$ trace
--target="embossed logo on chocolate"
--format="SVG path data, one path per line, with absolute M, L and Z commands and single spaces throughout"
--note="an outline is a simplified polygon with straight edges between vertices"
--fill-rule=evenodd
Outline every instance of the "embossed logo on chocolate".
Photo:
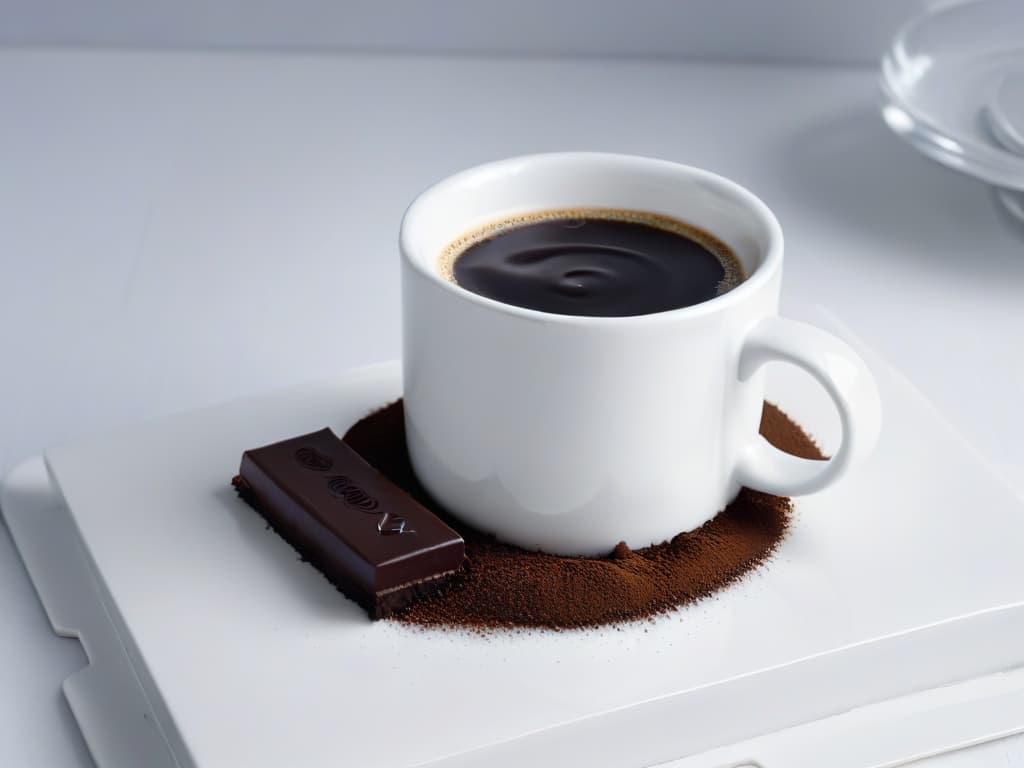
M 321 472 L 329 470 L 333 464 L 333 460 L 311 447 L 306 446 L 298 449 L 294 455 L 296 460 L 305 467 L 312 470 Z
M 384 535 L 393 535 L 407 533 L 414 533 L 415 531 L 406 527 L 407 521 L 403 517 L 384 512 L 378 523 L 378 532 Z
M 408 527 L 406 519 L 398 515 L 380 510 L 380 505 L 378 500 L 346 476 L 331 477 L 327 485 L 330 493 L 343 501 L 345 505 L 351 509 L 369 514 L 379 515 L 377 526 L 378 533 L 386 536 L 402 534 L 414 534 L 415 530 Z
M 328 489 L 331 494 L 343 500 L 346 506 L 359 511 L 375 515 L 379 507 L 379 501 L 345 476 L 339 476 L 331 479 L 328 483 Z

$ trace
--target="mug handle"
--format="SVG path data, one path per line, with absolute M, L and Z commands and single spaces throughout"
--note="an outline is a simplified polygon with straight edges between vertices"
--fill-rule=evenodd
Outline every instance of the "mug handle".
M 766 363 L 776 361 L 794 364 L 812 375 L 829 394 L 839 413 L 842 429 L 842 444 L 831 458 L 823 461 L 798 458 L 775 448 L 760 434 L 743 450 L 735 471 L 735 478 L 743 486 L 773 494 L 791 496 L 814 493 L 837 481 L 851 466 L 871 452 L 877 440 L 881 424 L 881 405 L 876 385 L 863 360 L 849 345 L 829 333 L 808 324 L 774 316 L 760 320 L 748 333 L 743 342 L 738 365 L 739 381 L 747 381 Z

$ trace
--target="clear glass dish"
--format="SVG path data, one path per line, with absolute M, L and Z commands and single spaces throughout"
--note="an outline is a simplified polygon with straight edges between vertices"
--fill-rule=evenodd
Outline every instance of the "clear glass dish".
M 1003 146 L 997 139 L 989 120 L 998 90 L 1008 77 L 1019 77 L 1024 71 L 1024 0 L 975 0 L 937 8 L 911 21 L 896 36 L 882 62 L 881 86 L 884 96 L 882 114 L 889 127 L 923 153 L 941 163 L 1001 188 L 1000 198 L 1013 213 L 1012 203 L 1024 200 L 1024 156 Z

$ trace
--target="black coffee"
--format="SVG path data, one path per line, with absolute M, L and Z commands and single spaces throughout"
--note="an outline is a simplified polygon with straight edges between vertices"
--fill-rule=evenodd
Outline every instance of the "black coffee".
M 442 259 L 442 273 L 464 289 L 504 303 L 555 314 L 616 317 L 648 314 L 690 306 L 711 299 L 733 288 L 744 279 L 742 266 L 730 249 L 718 239 L 688 224 L 655 214 L 633 211 L 588 210 L 550 211 L 507 219 L 471 233 L 450 245 Z

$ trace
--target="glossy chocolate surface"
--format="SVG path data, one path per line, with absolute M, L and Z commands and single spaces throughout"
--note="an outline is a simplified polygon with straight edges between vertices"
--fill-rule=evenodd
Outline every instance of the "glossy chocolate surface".
M 244 452 L 236 488 L 267 519 L 274 529 L 350 597 L 365 607 L 375 617 L 386 615 L 436 587 L 461 566 L 465 554 L 461 536 L 361 458 L 329 429 L 322 430 Z

